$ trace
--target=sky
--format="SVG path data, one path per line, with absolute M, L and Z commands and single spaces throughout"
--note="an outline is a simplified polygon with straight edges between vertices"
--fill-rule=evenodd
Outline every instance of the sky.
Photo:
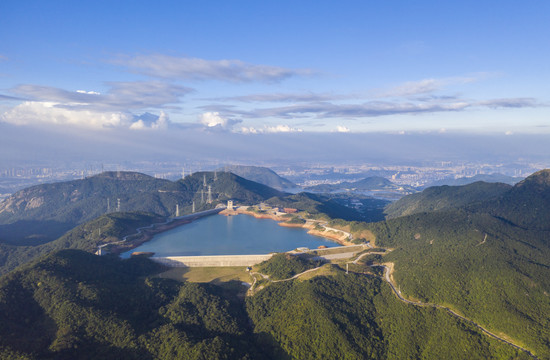
M 141 153 L 209 152 L 244 154 L 257 147 L 292 148 L 295 156 L 316 145 L 317 154 L 323 153 L 326 141 L 343 150 L 339 155 L 369 153 L 369 146 L 352 145 L 367 139 L 374 144 L 413 141 L 436 144 L 423 150 L 430 154 L 456 139 L 455 153 L 476 139 L 497 146 L 490 151 L 510 151 L 506 144 L 512 142 L 520 157 L 546 151 L 532 146 L 550 139 L 550 65 L 550 1 L 513 1 L 309 1 L 49 1 L 3 0 L 0 4 L 0 142 L 0 160 L 33 153 L 33 158 L 66 152 L 63 143 L 71 143 L 72 153 L 98 154 L 100 149 L 117 152 L 121 145 Z M 275 153 L 261 151 L 263 157 L 278 157 Z

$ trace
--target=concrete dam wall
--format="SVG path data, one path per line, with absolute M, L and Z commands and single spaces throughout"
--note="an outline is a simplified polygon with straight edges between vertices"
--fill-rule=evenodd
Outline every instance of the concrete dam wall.
M 260 255 L 223 255 L 201 256 L 183 256 L 161 257 L 151 257 L 150 259 L 161 264 L 172 267 L 216 267 L 239 266 L 252 266 L 271 258 L 275 254 L 264 254 Z

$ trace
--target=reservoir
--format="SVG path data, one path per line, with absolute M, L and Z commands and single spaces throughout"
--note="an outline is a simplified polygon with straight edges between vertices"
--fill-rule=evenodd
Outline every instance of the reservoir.
M 155 235 L 151 240 L 121 255 L 125 259 L 133 252 L 139 251 L 155 253 L 154 257 L 183 256 L 216 255 L 234 255 L 267 254 L 273 252 L 285 252 L 301 247 L 315 249 L 322 245 L 329 247 L 339 246 L 337 243 L 307 234 L 307 230 L 302 228 L 287 228 L 278 225 L 276 221 L 265 219 L 257 219 L 251 216 L 244 215 L 230 216 L 212 215 Z

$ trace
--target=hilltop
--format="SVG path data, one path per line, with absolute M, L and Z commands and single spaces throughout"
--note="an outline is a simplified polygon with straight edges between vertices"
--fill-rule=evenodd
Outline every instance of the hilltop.
M 107 213 L 117 211 L 129 212 L 136 211 L 152 213 L 162 216 L 174 216 L 178 204 L 181 213 L 191 213 L 193 201 L 196 211 L 212 208 L 218 203 L 231 199 L 244 203 L 256 203 L 274 196 L 285 196 L 281 192 L 263 185 L 242 178 L 230 173 L 198 172 L 176 182 L 154 178 L 148 175 L 132 172 L 106 172 L 86 179 L 39 185 L 21 190 L 0 202 L 0 242 L 23 245 L 38 245 L 54 240 L 73 227 Z M 207 203 L 209 185 L 212 193 L 212 203 Z M 120 201 L 120 209 L 117 208 Z
M 243 178 L 262 184 L 266 185 L 275 189 L 283 191 L 286 189 L 290 189 L 297 188 L 297 185 L 286 179 L 280 176 L 275 172 L 269 168 L 256 166 L 236 165 L 229 165 L 217 170 L 220 171 L 230 172 Z
M 468 185 L 469 184 L 481 181 L 489 183 L 502 183 L 510 185 L 514 185 L 524 179 L 523 178 L 517 177 L 513 177 L 497 173 L 491 174 L 479 174 L 471 177 L 449 178 L 440 180 L 433 182 L 425 187 L 441 186 L 445 185 L 454 186 Z
M 498 183 L 493 183 L 478 182 L 462 186 L 436 186 L 428 188 L 419 193 L 408 195 L 393 203 L 390 203 L 384 210 L 388 219 L 419 213 L 455 208 L 459 208 L 473 203 L 494 198 L 513 188 L 510 185 Z
M 369 177 L 353 182 L 346 181 L 336 184 L 323 184 L 312 186 L 306 188 L 307 191 L 322 192 L 328 193 L 338 191 L 383 191 L 381 190 L 390 191 L 407 191 L 416 192 L 413 188 L 398 185 L 385 178 L 377 176 Z

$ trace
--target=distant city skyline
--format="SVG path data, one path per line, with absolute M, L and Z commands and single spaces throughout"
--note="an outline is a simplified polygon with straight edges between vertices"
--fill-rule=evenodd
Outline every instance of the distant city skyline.
M 29 132 L 27 144 L 16 143 L 12 149 L 1 149 L 0 155 L 14 153 L 19 146 L 37 154 L 57 151 L 65 141 L 74 143 L 76 153 L 83 151 L 78 142 L 95 144 L 103 149 L 138 148 L 144 136 L 155 138 L 141 143 L 154 149 L 178 141 L 195 145 L 173 147 L 172 153 L 184 151 L 209 152 L 210 145 L 230 156 L 263 142 L 278 147 L 288 147 L 290 141 L 314 147 L 318 133 L 338 134 L 334 143 L 357 143 L 354 134 L 379 134 L 421 136 L 495 136 L 504 144 L 507 136 L 550 136 L 549 66 L 550 3 L 541 0 L 521 4 L 515 1 L 408 2 L 322 1 L 233 2 L 209 1 L 204 2 L 56 1 L 4 1 L 0 4 L 0 131 L 6 140 Z M 521 150 L 523 138 L 511 141 Z M 470 142 L 464 139 L 456 155 Z M 33 141 L 37 133 L 43 138 Z

